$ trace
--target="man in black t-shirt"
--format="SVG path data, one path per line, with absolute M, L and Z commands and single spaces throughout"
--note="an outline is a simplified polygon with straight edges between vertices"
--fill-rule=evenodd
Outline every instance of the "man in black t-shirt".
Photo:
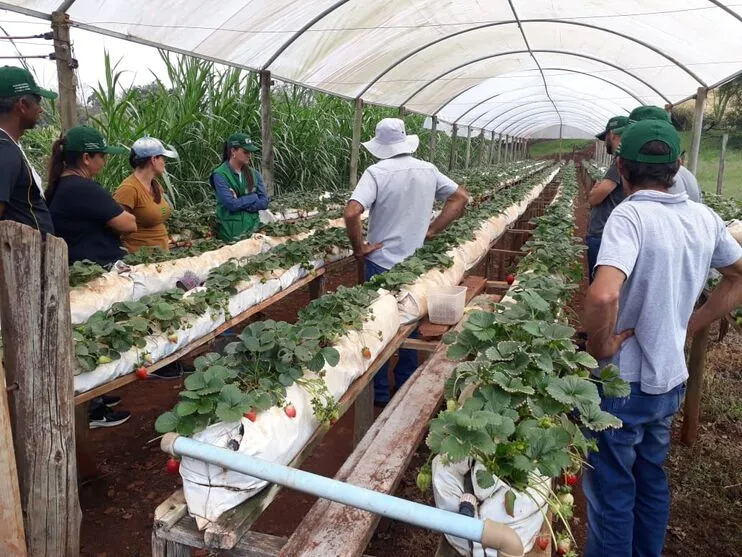
M 0 220 L 12 220 L 32 227 L 43 233 L 53 233 L 54 229 L 50 215 L 44 199 L 41 179 L 38 174 L 31 166 L 19 143 L 21 137 L 25 131 L 34 127 L 43 111 L 40 105 L 42 97 L 54 99 L 57 93 L 39 88 L 30 72 L 23 68 L 5 66 L 0 69 L 0 170 Z
M 589 194 L 588 201 L 591 208 L 588 223 L 588 228 L 585 242 L 588 249 L 587 255 L 588 259 L 588 281 L 592 283 L 594 270 L 602 238 L 603 229 L 608 218 L 613 210 L 626 196 L 621 185 L 621 181 L 614 158 L 602 180 L 594 185 Z M 629 124 L 629 118 L 625 116 L 617 116 L 610 119 L 606 125 L 606 130 L 595 137 L 604 142 L 609 155 L 615 154 L 620 144 L 620 130 Z

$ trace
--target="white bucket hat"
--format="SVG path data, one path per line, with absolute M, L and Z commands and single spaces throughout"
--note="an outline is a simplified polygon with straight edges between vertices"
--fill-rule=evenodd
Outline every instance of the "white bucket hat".
M 396 118 L 384 118 L 376 125 L 375 137 L 369 141 L 363 143 L 363 146 L 375 157 L 379 159 L 387 159 L 402 154 L 411 154 L 415 152 L 419 145 L 419 136 L 406 134 L 404 122 L 400 119 Z

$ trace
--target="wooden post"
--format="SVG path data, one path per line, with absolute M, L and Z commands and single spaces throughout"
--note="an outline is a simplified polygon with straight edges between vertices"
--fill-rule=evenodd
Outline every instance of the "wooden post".
M 694 114 L 691 144 L 690 148 L 688 169 L 695 175 L 697 172 L 698 161 L 703 124 L 704 108 L 707 91 L 705 87 L 699 87 L 697 91 Z
M 274 159 L 273 142 L 271 98 L 271 89 L 272 81 L 270 71 L 264 70 L 259 72 L 261 115 L 262 151 L 262 174 L 269 196 L 273 196 L 275 192 L 274 173 Z
M 66 131 L 77 123 L 77 106 L 75 69 L 78 65 L 72 57 L 71 48 L 69 15 L 61 11 L 54 11 L 52 15 L 52 30 L 57 72 L 59 96 L 57 103 L 59 108 L 62 132 Z
M 501 163 L 502 159 L 502 135 L 500 134 L 498 135 L 497 154 L 497 164 Z
M 485 165 L 485 155 L 487 151 L 484 129 L 481 129 L 479 137 L 480 141 L 479 150 L 479 165 L 480 167 Z
M 717 184 L 716 191 L 717 195 L 721 195 L 723 186 L 723 178 L 725 167 L 725 161 L 727 145 L 729 136 L 728 133 L 724 133 L 722 138 L 722 142 L 718 173 L 717 180 Z
M 495 144 L 495 132 L 491 131 L 490 143 L 489 148 L 488 157 L 488 161 L 487 163 L 490 167 L 493 163 Z
M 508 163 L 510 161 L 511 149 L 510 140 L 509 136 L 505 133 L 504 140 L 504 162 Z
M 456 142 L 458 127 L 454 124 L 452 127 L 451 146 L 448 171 L 452 171 L 455 166 L 456 160 Z
M 354 122 L 352 134 L 352 138 L 350 162 L 349 177 L 350 175 L 350 187 L 354 189 L 357 184 L 358 180 L 358 168 L 360 152 L 360 146 L 362 129 L 363 107 L 363 102 L 361 98 L 356 98 L 355 103 Z
M 0 502 L 0 554 L 5 555 L 23 557 L 27 556 L 20 494 L 10 418 L 4 368 L 0 360 L 0 468 L 3 472 L 0 476 L 0 493 L 4 494 Z
M 431 133 L 429 147 L 429 162 L 435 164 L 436 155 L 437 137 L 437 128 L 438 120 L 437 116 L 432 116 L 431 121 L 432 119 Z
M 709 334 L 708 328 L 698 331 L 693 340 L 691 346 L 688 367 L 689 376 L 687 384 L 683 422 L 681 432 L 681 442 L 687 445 L 692 445 L 697 438 L 700 415 L 700 407 L 703 382 L 703 377 Z
M 29 227 L 10 221 L 0 222 L 0 276 L 3 282 L 0 292 L 0 314 L 7 383 L 18 386 L 9 396 L 11 416 L 28 553 L 33 556 L 79 556 L 79 533 L 81 514 L 78 498 L 74 432 L 73 373 L 73 349 L 69 299 L 67 249 L 64 241 L 51 235 L 42 240 L 42 235 Z
M 467 127 L 467 141 L 465 155 L 465 169 L 468 169 L 470 167 L 471 147 L 471 127 Z

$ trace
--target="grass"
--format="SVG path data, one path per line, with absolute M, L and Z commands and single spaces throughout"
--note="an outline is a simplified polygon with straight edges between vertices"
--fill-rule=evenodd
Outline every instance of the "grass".
M 712 130 L 702 135 L 697 177 L 703 191 L 715 194 L 723 131 Z M 742 131 L 731 131 L 727 148 L 722 194 L 726 197 L 732 197 L 742 201 Z M 690 147 L 691 132 L 681 132 L 682 144 L 687 153 Z

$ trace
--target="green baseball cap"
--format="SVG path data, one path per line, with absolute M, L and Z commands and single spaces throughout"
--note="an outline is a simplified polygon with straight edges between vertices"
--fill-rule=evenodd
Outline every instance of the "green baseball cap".
M 0 98 L 5 98 L 26 95 L 38 95 L 52 100 L 57 98 L 57 93 L 52 91 L 40 88 L 36 83 L 31 73 L 24 68 L 8 66 L 0 67 Z
M 620 129 L 626 126 L 629 122 L 629 118 L 625 116 L 615 116 L 608 120 L 604 131 L 599 134 L 595 136 L 598 140 L 604 141 L 606 137 L 609 132 L 615 132 Z
M 672 163 L 677 161 L 681 153 L 680 136 L 670 122 L 652 119 L 635 122 L 624 128 L 621 138 L 621 144 L 617 154 L 620 158 L 628 161 L 655 164 Z M 659 141 L 665 143 L 669 148 L 669 154 L 655 155 L 640 153 L 642 147 L 652 141 Z
M 87 126 L 78 126 L 69 129 L 65 135 L 66 141 L 63 149 L 67 152 L 94 153 L 117 154 L 122 154 L 128 151 L 126 148 L 108 145 L 102 134 L 97 129 Z
M 256 152 L 260 150 L 252 141 L 249 135 L 242 133 L 238 132 L 231 135 L 227 140 L 227 145 L 230 147 L 240 147 L 250 152 Z
M 657 120 L 667 122 L 672 122 L 669 115 L 662 107 L 647 105 L 649 106 L 640 106 L 636 108 L 630 113 L 629 118 L 632 122 L 635 122 L 647 120 Z

